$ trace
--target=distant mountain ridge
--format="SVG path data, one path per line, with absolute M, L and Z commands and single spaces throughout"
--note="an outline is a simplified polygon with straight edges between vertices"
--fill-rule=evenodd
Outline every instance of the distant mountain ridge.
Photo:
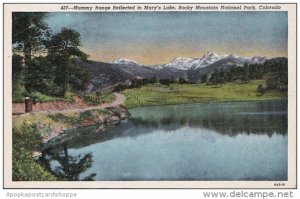
M 196 69 L 203 68 L 223 58 L 223 57 L 213 53 L 209 53 L 209 52 L 205 54 L 204 55 L 202 58 L 189 58 L 179 57 L 174 60 L 171 62 L 165 65 L 167 67 L 171 67 L 176 68 L 182 70 L 191 70 Z
M 110 62 L 108 63 L 115 64 L 130 65 L 135 65 L 142 66 L 143 64 L 138 63 L 138 62 L 123 58 L 119 58 L 121 59 L 117 59 Z
M 194 70 L 204 68 L 221 60 L 230 60 L 235 64 L 239 66 L 243 66 L 245 63 L 252 64 L 262 64 L 268 59 L 265 57 L 260 56 L 246 57 L 242 57 L 234 55 L 222 55 L 222 56 L 215 53 L 210 52 L 206 52 L 202 57 L 179 57 L 170 62 L 170 63 L 152 66 L 153 67 L 157 68 L 161 68 L 165 67 L 174 68 L 180 70 Z M 119 58 L 121 59 L 114 60 L 108 63 L 126 65 L 133 65 L 142 66 L 144 65 L 135 61 L 124 58 Z
M 216 69 L 228 69 L 234 65 L 240 66 L 244 66 L 245 63 L 252 64 L 263 64 L 267 61 L 271 61 L 275 62 L 281 59 L 288 59 L 286 58 L 276 58 L 268 59 L 265 57 L 260 56 L 246 57 L 242 57 L 234 55 L 225 55 L 221 56 L 214 53 L 209 52 L 198 58 L 188 58 L 178 57 L 169 63 L 160 65 L 146 66 L 138 62 L 123 58 L 111 61 L 110 63 L 94 61 L 84 61 L 78 60 L 77 62 L 80 66 L 88 71 L 91 77 L 90 83 L 87 89 L 88 92 L 105 91 L 112 91 L 114 87 L 120 84 L 128 84 L 129 81 L 133 79 L 139 79 L 156 77 L 158 79 L 182 78 L 188 81 L 199 83 L 201 82 L 201 76 L 205 74 L 208 76 Z

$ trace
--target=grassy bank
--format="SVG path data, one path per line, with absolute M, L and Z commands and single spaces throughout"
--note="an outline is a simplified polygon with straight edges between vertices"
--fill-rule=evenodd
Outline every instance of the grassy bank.
M 102 103 L 109 103 L 113 102 L 116 98 L 116 96 L 115 95 L 111 93 L 106 93 L 108 94 L 103 94 L 100 96 L 98 96 L 94 94 L 87 95 L 83 96 L 84 100 L 86 101 L 88 105 L 98 105 Z
M 33 97 L 35 93 L 31 93 L 31 94 L 33 101 L 33 112 L 46 111 L 70 110 L 73 109 L 80 109 L 93 106 L 98 106 L 102 104 L 107 104 L 111 103 L 116 100 L 116 96 L 112 93 L 108 93 L 99 95 L 94 94 L 82 95 L 77 94 L 73 93 L 67 93 L 67 94 L 65 98 L 55 98 L 48 96 L 40 94 L 36 95 L 39 97 Z M 24 113 L 25 111 L 25 105 L 24 101 L 13 101 L 12 110 L 13 114 L 17 114 Z
M 67 92 L 65 97 L 59 97 L 49 96 L 36 91 L 29 94 L 25 89 L 23 85 L 22 87 L 21 85 L 16 83 L 16 84 L 13 85 L 12 100 L 12 101 L 16 103 L 19 102 L 24 102 L 25 97 L 31 96 L 33 101 L 36 102 L 46 102 L 58 100 L 63 101 L 69 102 L 73 101 L 74 96 L 76 96 L 76 94 L 71 92 Z
M 94 93 L 91 93 L 84 95 L 78 93 L 70 92 L 66 92 L 66 93 L 65 97 L 58 97 L 46 95 L 36 91 L 31 93 L 27 92 L 24 87 L 17 84 L 18 85 L 14 85 L 13 90 L 12 97 L 12 101 L 16 103 L 19 102 L 24 102 L 25 98 L 26 97 L 31 96 L 33 101 L 33 102 L 37 103 L 38 102 L 43 103 L 53 101 L 73 102 L 75 97 L 79 96 L 80 97 L 84 98 L 88 105 L 97 105 L 103 103 L 109 103 L 115 100 L 115 96 L 111 93 L 105 93 L 98 96 Z
M 38 130 L 37 125 L 26 122 L 18 126 L 13 125 L 13 131 L 12 162 L 12 179 L 15 181 L 54 181 L 58 179 L 50 172 L 46 169 L 37 161 L 32 157 L 33 150 L 37 150 L 41 145 L 43 136 L 41 134 Z
M 219 86 L 202 84 L 172 84 L 169 86 L 158 84 L 151 84 L 144 86 L 140 88 L 130 89 L 124 90 L 122 93 L 126 96 L 126 100 L 125 105 L 128 107 L 144 106 L 159 105 L 173 104 L 194 103 L 208 102 L 219 101 L 245 101 L 268 100 L 286 99 L 286 94 L 274 91 L 268 91 L 262 95 L 257 92 L 256 91 L 259 84 L 263 84 L 265 82 L 262 80 L 256 80 L 246 84 L 234 83 L 226 83 L 223 87 Z
M 48 170 L 44 168 L 42 164 L 33 158 L 33 151 L 41 151 L 44 142 L 46 142 L 63 134 L 65 130 L 97 124 L 103 124 L 107 127 L 117 122 L 128 117 L 128 113 L 126 108 L 122 106 L 110 107 L 103 109 L 79 110 L 71 110 L 60 112 L 54 112 L 50 113 L 46 112 L 30 113 L 14 116 L 13 117 L 13 129 L 12 127 L 13 135 L 13 162 L 12 166 L 13 170 L 13 181 L 29 181 L 52 180 L 62 180 L 56 177 Z

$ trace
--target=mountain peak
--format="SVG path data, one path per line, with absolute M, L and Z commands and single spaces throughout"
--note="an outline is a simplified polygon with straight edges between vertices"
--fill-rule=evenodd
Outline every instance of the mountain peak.
M 202 56 L 205 57 L 221 57 L 221 56 L 215 53 L 211 52 L 207 52 Z
M 235 64 L 239 66 L 243 66 L 245 63 L 252 64 L 261 64 L 265 62 L 267 58 L 262 56 L 256 56 L 248 57 L 238 56 L 233 54 L 225 55 L 219 55 L 215 53 L 211 52 L 205 52 L 202 57 L 178 57 L 174 59 L 169 63 L 161 65 L 156 66 L 153 68 L 164 68 L 162 67 L 172 68 L 180 70 L 193 70 L 200 69 L 208 67 L 213 64 L 219 62 L 217 61 L 222 61 L 222 64 L 226 63 L 231 64 Z M 123 66 L 144 66 L 144 65 L 132 60 L 124 58 L 119 58 L 121 59 L 117 59 L 110 62 L 109 63 L 113 64 L 117 64 Z
M 137 65 L 141 66 L 143 65 L 135 61 L 128 59 L 124 58 L 120 58 L 115 60 L 114 60 L 108 63 L 114 64 L 125 65 Z
M 246 63 L 254 64 L 255 63 L 260 63 L 260 64 L 265 62 L 267 58 L 265 57 L 258 56 L 248 57 L 244 57 L 231 54 L 229 55 L 219 55 L 215 53 L 211 52 L 206 52 L 202 57 L 190 58 L 179 57 L 167 64 L 165 64 L 165 67 L 169 67 L 174 68 L 181 70 L 191 70 L 204 68 L 209 66 L 221 60 L 223 60 L 226 62 L 234 63 L 240 66 L 243 66 L 245 62 Z

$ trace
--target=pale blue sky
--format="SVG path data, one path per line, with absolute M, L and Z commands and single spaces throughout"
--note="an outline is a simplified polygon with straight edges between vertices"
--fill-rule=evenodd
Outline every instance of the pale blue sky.
M 244 56 L 260 55 L 269 57 L 282 56 L 287 56 L 287 36 L 288 32 L 286 12 L 160 12 L 102 13 L 76 13 L 49 13 L 47 20 L 48 24 L 55 32 L 59 31 L 62 27 L 67 27 L 75 29 L 81 34 L 82 40 L 82 49 L 91 56 L 90 59 L 104 61 L 108 61 L 122 57 L 132 59 L 145 64 L 159 64 L 168 62 L 175 58 L 180 56 L 189 57 L 201 57 L 205 52 L 210 51 L 220 54 L 234 54 Z

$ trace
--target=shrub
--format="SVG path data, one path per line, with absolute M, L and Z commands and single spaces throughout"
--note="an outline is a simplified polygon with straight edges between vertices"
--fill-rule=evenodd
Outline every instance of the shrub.
M 39 164 L 33 158 L 30 150 L 27 149 L 16 144 L 14 144 L 13 147 L 12 172 L 12 179 L 15 181 L 52 181 L 57 179 L 52 174 L 47 171 Z
M 257 92 L 258 92 L 262 95 L 263 95 L 265 91 L 265 87 L 261 84 L 259 84 L 259 86 L 257 88 Z
M 39 164 L 32 156 L 32 150 L 40 148 L 42 139 L 39 133 L 38 133 L 36 125 L 31 124 L 27 122 L 23 124 L 18 128 L 13 128 L 13 140 L 12 163 L 12 177 L 14 181 L 41 181 L 56 180 L 56 177 L 54 176 Z

